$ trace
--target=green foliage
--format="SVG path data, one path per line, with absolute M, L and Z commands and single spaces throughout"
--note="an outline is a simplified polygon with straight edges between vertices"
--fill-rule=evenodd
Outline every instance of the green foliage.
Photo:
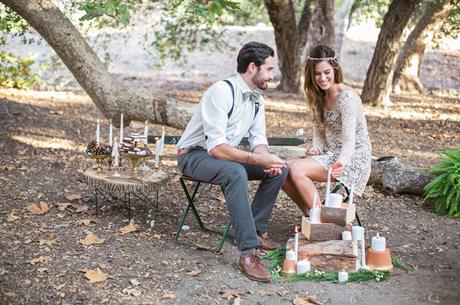
M 38 79 L 38 75 L 31 73 L 31 67 L 34 63 L 34 59 L 31 57 L 25 57 L 23 58 L 11 52 L 6 51 L 2 49 L 6 42 L 5 37 L 0 37 L 0 87 L 9 88 L 16 88 L 20 89 L 27 88 L 34 84 Z M 24 19 L 2 4 L 0 4 L 0 33 L 23 37 L 23 42 L 28 42 L 24 35 L 27 30 L 28 24 Z
M 269 270 L 274 280 L 291 282 L 296 281 L 302 281 L 304 280 L 320 282 L 321 281 L 338 281 L 338 272 L 326 272 L 317 270 L 313 270 L 303 275 L 295 275 L 285 278 L 280 276 L 280 272 L 283 261 L 286 253 L 286 249 L 282 248 L 277 249 L 269 252 L 264 258 L 268 259 L 271 263 L 269 267 Z M 354 273 L 350 273 L 349 276 L 348 282 L 362 282 L 372 280 L 378 281 L 383 281 L 389 278 L 391 274 L 390 272 L 372 271 L 364 270 Z M 400 260 L 397 260 L 401 263 L 407 265 Z
M 32 73 L 30 68 L 33 63 L 34 65 L 34 59 L 30 57 L 22 58 L 10 52 L 0 51 L 0 87 L 9 88 L 15 88 L 22 89 L 27 88 L 31 86 L 38 81 L 38 75 Z
M 79 3 L 75 3 L 79 9 L 85 12 L 84 16 L 79 19 L 83 21 L 88 20 L 92 20 L 103 16 L 107 16 L 112 18 L 117 22 L 115 23 L 120 23 L 124 26 L 128 25 L 131 17 L 130 12 L 134 7 L 134 3 L 137 1 L 110 0 L 97 0 L 93 1 L 89 0 L 84 1 L 86 2 Z
M 460 217 L 460 144 L 454 150 L 446 150 L 439 153 L 441 157 L 441 162 L 437 165 L 428 170 L 429 172 L 438 175 L 435 179 L 425 186 L 425 191 L 424 196 L 429 199 L 433 199 L 435 203 L 434 207 L 436 212 L 439 214 L 447 214 L 452 217 Z

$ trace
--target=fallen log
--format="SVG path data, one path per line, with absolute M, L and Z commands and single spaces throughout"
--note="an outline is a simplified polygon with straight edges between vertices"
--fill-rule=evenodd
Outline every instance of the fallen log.
M 416 167 L 402 163 L 395 156 L 386 156 L 378 158 L 374 157 L 372 159 L 372 170 L 368 184 L 371 184 L 380 187 L 389 192 L 397 194 L 407 194 L 422 195 L 424 192 L 424 187 L 437 176 L 429 173 L 425 170 L 416 168 Z M 282 158 L 287 160 L 304 156 L 305 151 L 305 147 L 283 147 L 270 147 L 270 150 Z

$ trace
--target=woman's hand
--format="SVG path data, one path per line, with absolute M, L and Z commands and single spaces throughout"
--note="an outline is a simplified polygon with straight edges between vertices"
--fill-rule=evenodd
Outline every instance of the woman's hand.
M 344 167 L 342 163 L 338 162 L 337 162 L 332 165 L 332 169 L 331 174 L 334 179 L 336 179 L 342 176 L 344 171 Z
M 321 148 L 308 148 L 305 153 L 305 155 L 309 156 L 318 155 L 322 154 L 322 152 Z

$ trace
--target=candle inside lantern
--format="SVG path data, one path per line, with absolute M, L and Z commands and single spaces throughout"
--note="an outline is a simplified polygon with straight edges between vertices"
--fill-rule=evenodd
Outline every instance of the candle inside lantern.
M 352 240 L 359 241 L 364 240 L 364 228 L 360 226 L 353 226 L 352 229 Z
M 338 272 L 338 281 L 340 282 L 344 282 L 348 281 L 348 272 L 342 271 L 340 272 Z
M 342 240 L 352 240 L 352 233 L 349 231 L 343 231 L 342 234 Z
M 146 119 L 144 129 L 144 144 L 148 144 L 148 122 Z
M 294 243 L 295 259 L 294 259 L 297 263 L 298 258 L 298 254 L 299 240 L 299 231 L 297 226 L 295 226 L 294 233 Z
M 378 235 L 380 234 L 378 232 L 377 235 L 372 238 L 372 244 L 371 242 L 372 250 L 377 252 L 381 252 L 385 251 L 386 247 L 386 238 L 382 236 Z
M 120 145 L 122 145 L 123 141 L 123 131 L 124 127 L 123 122 L 123 113 L 121 113 L 120 122 Z
M 328 206 L 329 204 L 330 187 L 331 183 L 331 174 L 332 170 L 333 169 L 329 168 L 327 174 L 326 190 L 325 199 L 325 205 Z
M 109 119 L 109 142 L 108 140 L 109 146 L 112 146 L 113 130 L 112 119 Z
M 301 275 L 306 273 L 310 271 L 311 269 L 311 265 L 309 261 L 305 259 L 297 262 L 296 267 L 296 271 L 298 275 Z
M 295 251 L 293 250 L 289 250 L 287 251 L 286 252 L 286 260 L 293 261 L 295 260 Z

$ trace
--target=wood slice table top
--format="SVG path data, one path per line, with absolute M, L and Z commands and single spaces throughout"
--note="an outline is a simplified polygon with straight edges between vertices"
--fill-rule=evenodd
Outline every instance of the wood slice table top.
M 84 174 L 87 184 L 96 188 L 104 188 L 111 191 L 117 191 L 125 193 L 130 192 L 138 192 L 155 191 L 160 186 L 166 182 L 168 175 L 164 172 L 160 170 L 150 170 L 145 172 L 141 172 L 137 174 L 133 174 L 127 175 L 121 172 L 119 177 L 114 176 L 114 171 L 103 170 L 102 172 L 98 172 L 96 169 L 90 168 L 84 172 Z

